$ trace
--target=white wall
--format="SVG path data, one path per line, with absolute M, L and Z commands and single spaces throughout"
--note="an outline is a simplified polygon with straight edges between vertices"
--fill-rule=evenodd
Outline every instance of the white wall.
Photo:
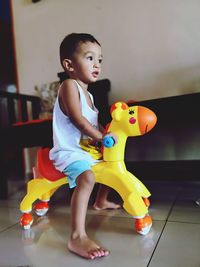
M 93 34 L 102 44 L 104 59 L 102 78 L 110 78 L 112 85 L 112 90 L 110 96 L 110 101 L 135 99 L 140 100 L 183 94 L 200 91 L 200 33 L 199 29 L 200 21 L 200 0 L 194 0 L 83 0 L 43 0 L 34 4 L 29 0 L 12 0 L 17 63 L 20 92 L 32 94 L 36 85 L 57 80 L 57 72 L 62 71 L 59 62 L 58 48 L 60 43 L 66 34 L 73 32 L 87 32 Z

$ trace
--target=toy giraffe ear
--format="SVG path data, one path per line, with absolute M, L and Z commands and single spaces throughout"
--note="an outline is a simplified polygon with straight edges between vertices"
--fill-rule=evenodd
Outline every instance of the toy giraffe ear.
M 121 117 L 122 111 L 128 108 L 128 105 L 126 103 L 122 102 L 116 102 L 116 103 L 112 105 L 110 111 L 112 118 L 116 121 L 120 121 Z

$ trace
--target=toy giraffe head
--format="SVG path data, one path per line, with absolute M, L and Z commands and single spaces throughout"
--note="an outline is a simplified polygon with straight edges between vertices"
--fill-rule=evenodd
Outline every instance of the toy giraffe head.
M 147 108 L 142 106 L 134 106 L 128 107 L 127 103 L 121 102 L 117 102 L 111 106 L 111 111 L 112 120 L 108 128 L 107 127 L 107 132 L 111 132 L 115 133 L 118 137 L 118 143 L 111 148 L 104 148 L 103 157 L 105 161 L 115 161 L 124 160 L 124 151 L 127 137 L 132 136 L 138 136 L 143 135 L 150 131 L 155 125 L 157 121 L 157 118 L 154 112 Z

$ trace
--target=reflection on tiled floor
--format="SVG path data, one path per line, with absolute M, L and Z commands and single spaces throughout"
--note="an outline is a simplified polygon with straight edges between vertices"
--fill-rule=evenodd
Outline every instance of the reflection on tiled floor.
M 145 183 L 152 193 L 150 212 L 154 220 L 153 227 L 148 236 L 142 236 L 135 233 L 134 228 L 134 221 L 124 210 L 108 211 L 96 211 L 89 207 L 87 215 L 87 227 L 89 235 L 100 244 L 108 248 L 111 252 L 110 256 L 93 261 L 85 260 L 69 252 L 66 245 L 69 234 L 69 223 L 70 217 L 69 204 L 69 191 L 66 192 L 62 190 L 53 198 L 51 207 L 47 215 L 43 218 L 39 218 L 35 216 L 35 220 L 31 230 L 22 230 L 18 222 L 20 215 L 19 208 L 19 204 L 24 193 L 18 189 L 11 194 L 8 201 L 0 201 L 0 267 L 14 267 L 18 266 L 43 267 L 69 266 L 82 267 L 86 266 L 145 267 L 200 267 L 199 249 L 200 245 L 200 208 L 196 205 L 195 201 L 200 195 L 200 183 L 186 183 L 167 181 L 149 181 Z

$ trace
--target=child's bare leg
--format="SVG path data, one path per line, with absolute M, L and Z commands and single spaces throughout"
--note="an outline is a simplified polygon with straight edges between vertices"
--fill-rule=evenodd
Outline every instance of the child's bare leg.
M 71 201 L 71 237 L 68 243 L 68 249 L 73 252 L 85 258 L 92 259 L 109 255 L 109 251 L 103 248 L 98 245 L 87 236 L 85 229 L 85 222 L 88 203 L 90 195 L 94 186 L 95 181 L 93 173 L 90 171 L 86 171 L 80 175 L 77 179 L 77 185 L 73 193 Z
M 109 209 L 117 209 L 121 207 L 120 205 L 109 201 L 107 199 L 110 189 L 108 186 L 104 185 L 100 185 L 99 188 L 97 195 L 96 200 L 93 206 L 94 208 L 94 209 L 98 210 Z

